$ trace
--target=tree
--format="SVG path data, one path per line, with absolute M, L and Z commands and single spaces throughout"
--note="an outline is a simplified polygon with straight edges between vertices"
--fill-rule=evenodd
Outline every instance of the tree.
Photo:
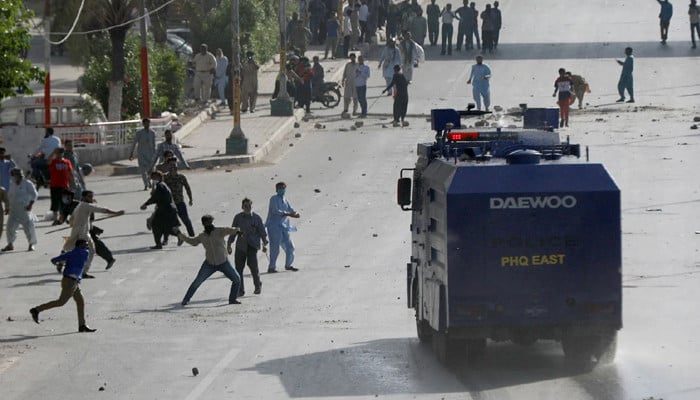
M 111 75 L 109 83 L 109 95 L 108 120 L 113 121 L 117 121 L 121 119 L 126 60 L 125 57 L 125 45 L 127 33 L 132 24 L 127 22 L 132 20 L 134 16 L 134 10 L 138 10 L 138 0 L 98 0 L 96 5 L 92 10 L 94 16 L 101 24 L 104 28 L 108 29 L 111 46 Z
M 16 96 L 17 92 L 32 94 L 28 83 L 35 81 L 44 82 L 45 73 L 29 61 L 24 59 L 22 55 L 26 54 L 30 47 L 29 22 L 34 13 L 25 8 L 22 0 L 0 0 L 0 49 L 0 99 Z
M 127 101 L 132 101 L 131 94 L 123 94 L 126 79 L 133 79 L 140 76 L 140 72 L 125 74 L 127 63 L 124 45 L 131 23 L 139 13 L 137 0 L 92 0 L 80 20 L 79 31 L 97 31 L 89 35 L 75 34 L 69 39 L 66 46 L 71 61 L 81 64 L 89 68 L 95 57 L 102 54 L 94 47 L 108 35 L 111 45 L 111 52 L 99 61 L 107 61 L 111 62 L 108 89 L 108 119 L 117 121 L 123 115 L 130 115 L 129 107 L 123 107 L 123 96 L 128 96 Z M 162 43 L 167 15 L 188 20 L 194 37 L 192 45 L 197 48 L 200 43 L 208 43 L 210 49 L 221 48 L 230 56 L 231 50 L 231 0 L 199 0 L 175 2 L 150 15 L 152 30 L 156 43 Z M 279 35 L 277 9 L 279 0 L 248 0 L 240 2 L 241 39 L 242 51 L 253 50 L 258 60 L 265 60 L 278 51 Z M 62 0 L 61 5 L 56 11 L 53 31 L 64 32 L 71 26 L 81 0 Z M 179 98 L 175 93 L 179 88 L 168 86 L 168 80 L 159 86 L 160 82 L 151 76 L 152 87 L 157 87 L 156 94 L 162 96 L 167 96 L 170 103 Z M 163 4 L 165 0 L 147 0 L 146 3 L 151 11 Z M 180 72 L 171 64 L 170 76 L 177 76 Z M 108 34 L 100 33 L 100 29 L 107 30 Z M 153 76 L 153 68 L 149 69 Z M 170 109 L 177 110 L 179 106 Z
M 273 54 L 279 52 L 278 0 L 252 0 L 250 1 L 241 1 L 239 11 L 240 17 L 241 45 L 243 53 L 249 50 L 254 51 L 258 60 L 267 60 Z M 231 11 L 232 0 L 222 0 L 217 6 L 212 8 L 191 2 L 183 3 L 190 18 L 190 26 L 193 36 L 193 48 L 199 48 L 200 43 L 206 43 L 210 49 L 220 48 L 230 56 L 232 31 L 231 22 L 232 18 Z
M 150 94 L 152 113 L 157 114 L 164 111 L 180 112 L 184 101 L 185 66 L 177 57 L 175 53 L 168 47 L 154 45 L 152 39 L 149 43 Z M 111 46 L 107 38 L 93 40 L 93 55 L 89 60 L 82 81 L 83 91 L 99 101 L 104 108 L 108 108 L 110 92 L 109 80 L 112 75 Z M 126 73 L 123 89 L 123 99 L 121 113 L 122 118 L 131 119 L 141 112 L 142 96 L 140 81 L 140 60 L 138 56 L 140 48 L 140 39 L 137 33 L 132 32 L 127 37 L 125 48 L 125 69 Z
M 168 0 L 147 0 L 146 5 L 149 11 L 153 11 L 159 7 L 165 6 L 159 9 L 159 12 L 152 13 L 150 16 L 151 28 L 155 43 L 161 45 L 166 44 L 166 37 L 168 13 L 170 6 L 166 4 Z

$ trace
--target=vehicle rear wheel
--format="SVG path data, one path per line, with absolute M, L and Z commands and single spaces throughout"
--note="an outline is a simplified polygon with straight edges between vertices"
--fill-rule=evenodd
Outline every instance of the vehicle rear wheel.
M 416 320 L 417 332 L 418 337 L 420 342 L 426 344 L 431 341 L 433 335 L 433 331 L 428 322 L 424 320 Z
M 465 347 L 464 346 L 464 341 L 451 339 L 447 333 L 442 333 L 433 331 L 432 340 L 432 348 L 437 357 L 439 362 L 448 365 L 455 364 L 464 354 Z
M 469 339 L 466 341 L 467 359 L 470 362 L 475 362 L 480 360 L 484 358 L 486 351 L 486 345 L 487 343 L 485 338 L 481 338 L 477 339 Z
M 511 340 L 513 343 L 518 345 L 528 347 L 526 346 L 531 346 L 537 342 L 538 338 L 535 336 L 531 334 L 525 333 L 519 333 L 515 335 L 514 335 Z
M 575 336 L 571 335 L 567 335 L 562 338 L 562 348 L 567 359 L 572 362 L 578 363 L 608 364 L 613 362 L 615 358 L 617 342 L 617 332 L 615 331 L 610 333 L 601 335 Z
M 617 340 L 617 331 L 612 333 L 598 338 L 598 345 L 596 351 L 595 356 L 599 364 L 609 364 L 614 362 L 616 354 Z
M 565 335 L 562 339 L 561 343 L 562 345 L 562 349 L 567 360 L 568 361 L 577 365 L 588 364 L 592 364 L 598 345 L 598 337 L 590 335 L 585 336 L 571 335 Z
M 339 105 L 341 97 L 340 91 L 337 89 L 333 89 L 331 90 L 327 90 L 323 92 L 322 96 L 321 101 L 324 106 L 328 108 L 333 108 Z
M 567 335 L 562 338 L 561 346 L 567 361 L 576 363 L 589 362 L 592 354 L 592 349 L 590 343 L 590 337 L 582 337 Z

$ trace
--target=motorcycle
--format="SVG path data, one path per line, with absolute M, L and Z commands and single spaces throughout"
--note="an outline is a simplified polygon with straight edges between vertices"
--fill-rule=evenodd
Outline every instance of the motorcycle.
M 48 188 L 50 183 L 50 175 L 48 165 L 42 153 L 37 153 L 32 155 L 28 155 L 29 172 L 25 175 L 32 181 L 33 181 L 38 191 L 40 187 Z
M 324 82 L 322 87 L 320 93 L 312 96 L 312 102 L 320 102 L 324 107 L 329 108 L 333 108 L 339 105 L 341 98 L 340 85 L 336 82 Z

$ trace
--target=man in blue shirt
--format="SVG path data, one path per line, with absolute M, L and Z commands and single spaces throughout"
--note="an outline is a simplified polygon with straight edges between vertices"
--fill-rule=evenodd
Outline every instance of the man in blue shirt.
M 632 55 L 633 50 L 630 46 L 625 49 L 626 57 L 624 61 L 616 60 L 618 64 L 622 66 L 622 70 L 618 84 L 618 90 L 620 97 L 616 102 L 625 102 L 625 97 L 624 93 L 626 89 L 630 97 L 630 99 L 626 102 L 630 103 L 634 103 L 633 76 L 634 57 Z
M 52 264 L 57 264 L 62 262 L 66 263 L 63 273 L 63 278 L 61 282 L 61 292 L 58 299 L 38 306 L 30 309 L 30 313 L 35 323 L 39 324 L 39 312 L 62 306 L 72 297 L 77 305 L 77 309 L 79 326 L 79 332 L 94 332 L 97 330 L 91 328 L 86 325 L 84 314 L 84 300 L 79 285 L 81 280 L 84 267 L 89 256 L 88 244 L 87 240 L 82 239 L 78 239 L 74 249 L 51 259 Z
M 9 191 L 10 183 L 10 171 L 17 166 L 16 165 L 9 155 L 6 155 L 6 150 L 4 147 L 0 147 L 0 186 L 4 187 L 6 191 Z
M 667 38 L 668 34 L 668 30 L 673 12 L 672 4 L 667 0 L 657 0 L 661 7 L 659 16 L 660 22 L 661 43 L 665 45 Z
M 364 58 L 361 54 L 358 58 L 358 63 L 356 67 L 356 74 L 355 81 L 357 98 L 361 108 L 361 113 L 360 118 L 366 118 L 368 110 L 367 97 L 366 99 L 367 87 L 367 81 L 371 74 L 369 66 L 364 63 Z
M 290 231 L 296 231 L 296 227 L 291 225 L 289 218 L 299 218 L 300 216 L 291 206 L 285 198 L 286 186 L 285 182 L 278 182 L 275 187 L 277 193 L 270 198 L 267 218 L 265 224 L 268 230 L 270 250 L 270 257 L 268 269 L 268 273 L 276 273 L 276 261 L 279 254 L 280 246 L 285 252 L 286 257 L 285 264 L 285 270 L 294 271 L 299 271 L 293 265 L 295 248 L 289 234 Z
M 466 84 L 471 84 L 473 87 L 473 97 L 476 103 L 477 110 L 481 110 L 481 101 L 483 97 L 484 107 L 485 105 L 485 111 L 489 112 L 490 100 L 490 84 L 491 72 L 490 68 L 487 64 L 483 64 L 483 56 L 476 56 L 476 64 L 472 65 L 469 78 Z

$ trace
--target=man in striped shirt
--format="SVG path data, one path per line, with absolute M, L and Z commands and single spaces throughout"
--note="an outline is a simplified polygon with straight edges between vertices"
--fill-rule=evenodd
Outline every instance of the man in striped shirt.
M 190 169 L 191 168 L 185 159 L 180 151 L 179 147 L 176 143 L 172 143 L 172 133 L 169 129 L 164 132 L 164 141 L 158 144 L 155 151 L 156 156 L 154 161 L 150 169 L 152 171 L 161 160 L 164 163 L 169 160 L 165 157 L 165 151 L 171 151 L 174 156 L 183 164 L 185 168 Z
M 184 199 L 183 188 L 186 190 L 189 200 L 189 205 L 193 206 L 193 199 L 192 192 L 187 179 L 184 175 L 178 173 L 177 166 L 177 158 L 173 157 L 167 160 L 168 172 L 164 177 L 164 181 L 171 191 L 173 200 L 177 210 L 178 215 L 185 226 L 190 237 L 195 235 L 191 221 L 188 215 L 187 206 Z M 181 240 L 177 244 L 182 245 Z

